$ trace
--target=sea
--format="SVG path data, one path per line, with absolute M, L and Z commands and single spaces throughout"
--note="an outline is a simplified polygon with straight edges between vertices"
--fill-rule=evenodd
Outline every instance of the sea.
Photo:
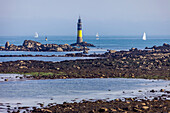
M 147 97 L 152 100 L 154 96 L 159 96 L 163 94 L 158 90 L 163 89 L 170 90 L 169 81 L 165 80 L 152 80 L 142 79 L 120 78 L 98 78 L 84 79 L 78 78 L 80 79 L 59 79 L 33 80 L 21 80 L 21 81 L 13 79 L 12 81 L 4 82 L 0 82 L 0 112 L 4 112 L 16 110 L 18 110 L 14 108 L 23 107 L 31 107 L 28 109 L 32 109 L 32 107 L 40 107 L 40 103 L 46 106 L 51 103 L 55 105 L 56 104 L 62 104 L 63 102 L 67 102 L 71 103 L 76 102 L 82 102 L 82 100 L 92 101 L 101 100 L 101 99 L 106 101 L 113 100 L 117 98 L 119 98 L 123 100 L 126 98 L 134 97 L 138 97 L 138 99 L 143 99 Z M 13 74 L 0 74 L 1 77 L 10 77 L 21 76 L 23 75 Z M 159 92 L 155 93 L 157 94 L 149 92 L 153 89 Z M 8 109 L 9 107 L 10 105 L 10 109 Z
M 170 36 L 147 36 L 147 38 L 146 40 L 142 40 L 142 36 L 100 36 L 98 41 L 95 36 L 84 36 L 82 41 L 87 41 L 85 42 L 93 44 L 97 47 L 90 47 L 89 53 L 87 54 L 94 54 L 92 53 L 101 54 L 107 52 L 107 50 L 118 50 L 116 51 L 124 50 L 128 50 L 132 48 L 132 47 L 140 49 L 145 49 L 145 47 L 150 47 L 155 46 L 153 45 L 160 46 L 164 44 L 162 43 L 166 43 L 170 44 Z M 48 40 L 49 41 L 45 41 L 45 36 L 40 36 L 37 38 L 36 38 L 32 36 L 0 36 L 0 46 L 5 46 L 5 44 L 8 40 L 10 44 L 18 45 L 22 45 L 25 39 L 26 40 L 33 40 L 39 42 L 43 44 L 71 44 L 76 42 L 76 36 L 47 36 Z M 0 51 L 0 55 L 20 55 L 24 54 L 25 55 L 31 54 L 32 55 L 62 55 L 70 53 L 80 53 L 83 51 L 75 52 L 77 51 L 71 52 L 38 52 L 18 51 Z M 48 61 L 52 61 L 56 62 L 66 60 L 85 59 L 80 57 L 78 58 L 64 58 L 66 57 L 58 58 L 50 58 L 38 57 L 40 58 L 35 58 L 37 60 Z M 30 60 L 35 59 L 31 57 L 19 57 L 21 58 L 10 57 L 2 58 L 1 56 L 0 61 L 0 62 L 7 61 L 24 60 Z M 87 59 L 91 59 L 92 57 L 90 58 L 85 58 Z
M 15 107 L 28 106 L 32 107 L 34 106 L 39 107 L 39 103 L 43 103 L 45 107 L 48 103 L 55 103 L 60 104 L 64 102 L 80 102 L 82 99 L 94 101 L 100 99 L 112 100 L 118 98 L 136 97 L 143 98 L 145 97 L 156 96 L 148 91 L 153 89 L 157 90 L 164 89 L 170 90 L 170 86 L 169 81 L 165 80 L 154 80 L 138 79 L 116 78 L 110 78 L 78 79 L 62 79 L 48 80 L 50 79 L 44 80 L 20 80 L 16 79 L 16 76 L 22 76 L 24 75 L 12 74 L 5 74 L 1 73 L 0 76 L 0 112 L 5 112 L 9 111 L 8 106 L 11 106 L 11 112 Z M 170 44 L 170 36 L 147 36 L 146 41 L 142 40 L 142 36 L 100 36 L 98 41 L 95 36 L 84 36 L 83 40 L 87 42 L 93 44 L 97 47 L 90 47 L 89 54 L 94 54 L 92 53 L 101 54 L 107 52 L 107 50 L 118 50 L 116 51 L 124 50 L 128 50 L 133 47 L 140 49 L 145 49 L 145 47 L 160 46 L 164 43 Z M 76 42 L 76 36 L 47 36 L 48 40 L 49 41 L 45 41 L 45 36 L 39 36 L 37 39 L 32 36 L 0 36 L 0 46 L 4 46 L 7 41 L 11 44 L 18 45 L 22 45 L 25 40 L 32 40 L 37 41 L 43 44 L 71 44 Z M 92 59 L 92 57 L 46 57 L 0 57 L 0 62 L 12 61 L 21 60 L 36 60 L 47 61 L 58 62 L 66 60 L 85 59 Z M 83 51 L 75 52 L 39 52 L 17 51 L 0 51 L 0 55 L 24 55 L 28 54 L 35 55 L 62 55 L 70 53 L 79 53 Z M 12 79 L 7 82 L 3 81 L 6 78 Z

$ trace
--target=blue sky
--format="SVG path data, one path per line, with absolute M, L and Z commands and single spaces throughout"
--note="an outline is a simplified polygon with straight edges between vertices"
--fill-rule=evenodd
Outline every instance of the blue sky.
M 35 32 L 37 32 L 41 35 L 76 35 L 76 25 L 79 14 L 82 18 L 83 26 L 83 35 L 95 35 L 98 31 L 100 35 L 142 35 L 144 31 L 149 35 L 170 35 L 170 0 L 0 0 L 0 36 L 19 36 L 34 35 Z

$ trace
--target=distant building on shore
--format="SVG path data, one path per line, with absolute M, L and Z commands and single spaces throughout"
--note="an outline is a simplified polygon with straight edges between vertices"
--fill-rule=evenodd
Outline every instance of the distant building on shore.
M 82 28 L 82 24 L 80 16 L 79 17 L 77 25 L 77 44 L 79 44 L 83 42 Z

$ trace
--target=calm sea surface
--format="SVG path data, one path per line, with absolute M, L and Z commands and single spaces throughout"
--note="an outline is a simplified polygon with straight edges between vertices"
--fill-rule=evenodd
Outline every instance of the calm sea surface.
M 111 78 L 101 79 L 97 78 L 95 79 L 66 79 L 44 80 L 36 80 L 18 81 L 0 82 L 0 103 L 12 103 L 10 104 L 15 105 L 20 102 L 22 106 L 27 105 L 27 106 L 36 105 L 41 102 L 47 104 L 47 103 L 54 102 L 61 103 L 65 101 L 69 102 L 73 102 L 71 100 L 79 101 L 83 99 L 104 99 L 109 98 L 111 99 L 127 97 L 133 97 L 137 96 L 141 97 L 148 96 L 149 92 L 147 92 L 147 90 L 156 89 L 160 90 L 160 88 L 165 88 L 167 85 L 166 89 L 170 89 L 170 85 L 168 87 L 169 81 L 160 80 L 156 80 L 134 79 L 115 78 Z M 0 74 L 0 76 L 9 76 L 9 74 Z M 142 90 L 142 93 L 137 91 Z M 121 92 L 125 91 L 125 93 Z

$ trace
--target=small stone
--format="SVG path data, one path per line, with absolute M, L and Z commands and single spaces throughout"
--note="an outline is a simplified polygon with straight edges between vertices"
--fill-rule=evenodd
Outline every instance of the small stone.
M 101 108 L 97 111 L 102 112 L 107 112 L 108 110 L 109 109 L 102 107 L 104 108 Z
M 120 99 L 116 99 L 114 100 L 118 102 L 119 100 Z
M 52 111 L 47 109 L 41 109 L 41 112 L 46 113 L 52 113 Z
M 147 104 L 145 103 L 141 103 L 141 105 L 145 106 Z
M 18 68 L 23 69 L 27 69 L 27 67 L 25 66 L 21 66 Z
M 110 109 L 112 112 L 116 112 L 117 110 L 112 108 Z
M 155 93 L 153 92 L 157 92 L 156 91 L 152 89 L 150 92 Z
M 143 105 L 142 109 L 146 110 L 150 108 L 148 106 L 144 106 Z
M 90 113 L 95 113 L 95 110 L 91 110 L 91 111 L 88 112 Z
M 164 92 L 165 90 L 166 89 L 161 89 L 160 92 Z

